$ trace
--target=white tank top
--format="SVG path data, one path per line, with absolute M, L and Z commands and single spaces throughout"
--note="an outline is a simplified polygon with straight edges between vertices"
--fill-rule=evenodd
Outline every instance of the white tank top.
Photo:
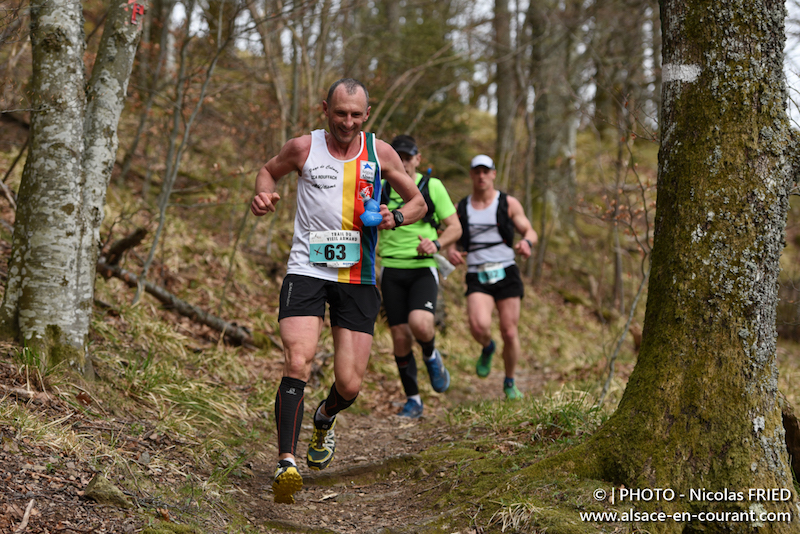
M 297 196 L 297 210 L 294 223 L 294 233 L 286 274 L 297 274 L 330 281 L 358 284 L 375 284 L 375 247 L 377 243 L 377 227 L 364 227 L 360 218 L 364 210 L 364 198 L 380 197 L 380 169 L 373 134 L 361 132 L 361 150 L 354 158 L 344 161 L 334 158 L 328 150 L 324 130 L 311 131 L 312 140 L 309 154 L 298 179 Z M 357 264 L 342 268 L 322 266 L 310 260 L 311 232 L 341 231 L 360 234 L 360 259 Z
M 467 199 L 467 218 L 469 225 L 470 246 L 482 243 L 500 243 L 496 245 L 469 252 L 467 256 L 467 272 L 478 272 L 479 266 L 488 263 L 500 263 L 505 268 L 515 264 L 515 257 L 514 250 L 502 242 L 497 223 L 497 213 L 500 192 L 496 191 L 493 201 L 484 209 L 478 210 L 473 207 L 471 201 L 471 194 Z

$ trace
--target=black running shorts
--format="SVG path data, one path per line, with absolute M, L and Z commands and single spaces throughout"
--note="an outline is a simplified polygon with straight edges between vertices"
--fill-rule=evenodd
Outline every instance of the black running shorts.
M 279 320 L 289 317 L 306 316 L 315 316 L 324 318 L 326 301 L 329 307 L 331 326 L 374 335 L 374 324 L 380 309 L 380 296 L 376 286 L 372 285 L 333 282 L 306 276 L 289 274 L 284 278 L 280 297 Z
M 381 279 L 381 292 L 389 326 L 394 326 L 408 323 L 408 317 L 410 312 L 417 309 L 424 310 L 434 313 L 436 308 L 438 289 L 437 281 L 430 267 L 410 269 L 392 268 L 387 267 L 382 270 Z
M 466 278 L 467 288 L 466 295 L 476 292 L 486 293 L 492 296 L 496 302 L 498 301 L 514 297 L 524 298 L 524 287 L 517 264 L 506 268 L 506 278 L 493 284 L 483 284 L 479 282 L 477 273 L 467 273 Z

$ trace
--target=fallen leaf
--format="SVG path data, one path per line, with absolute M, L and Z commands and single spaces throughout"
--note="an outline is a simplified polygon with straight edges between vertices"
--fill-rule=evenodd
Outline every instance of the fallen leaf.
M 89 406 L 92 404 L 92 400 L 90 396 L 85 392 L 81 391 L 76 396 L 77 400 L 84 406 Z

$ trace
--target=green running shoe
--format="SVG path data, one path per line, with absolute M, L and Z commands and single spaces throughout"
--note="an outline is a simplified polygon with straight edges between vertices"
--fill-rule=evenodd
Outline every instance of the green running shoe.
M 523 398 L 523 395 L 516 385 L 512 384 L 511 386 L 504 385 L 503 389 L 507 400 L 519 400 Z
M 483 350 L 477 361 L 476 368 L 476 373 L 479 377 L 484 378 L 490 374 L 492 361 L 493 356 L 495 352 L 495 342 L 492 340 L 487 348 Z
M 314 430 L 307 454 L 307 464 L 310 469 L 315 470 L 323 470 L 329 465 L 333 458 L 335 451 L 335 435 L 334 430 L 336 419 L 329 423 L 319 423 L 314 420 Z
M 302 488 L 302 477 L 299 473 L 296 466 L 287 460 L 280 460 L 276 471 L 272 485 L 275 503 L 291 504 L 295 503 L 293 495 Z

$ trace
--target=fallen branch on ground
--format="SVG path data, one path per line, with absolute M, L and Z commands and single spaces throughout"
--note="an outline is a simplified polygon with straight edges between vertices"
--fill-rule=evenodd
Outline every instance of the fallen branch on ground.
M 169 308 L 184 316 L 188 317 L 195 321 L 210 327 L 237 343 L 253 347 L 257 346 L 252 336 L 248 330 L 233 323 L 228 322 L 180 299 L 163 288 L 148 281 L 144 281 L 144 290 L 153 296 Z M 97 272 L 106 278 L 114 277 L 120 279 L 130 287 L 138 287 L 140 277 L 115 265 L 106 263 L 104 258 L 101 258 L 97 265 Z M 271 341 L 276 342 L 270 335 Z
M 6 386 L 0 383 L 0 396 L 4 396 L 11 395 L 23 400 L 32 401 L 38 404 L 45 404 L 53 398 L 48 392 L 41 392 L 33 391 L 25 388 L 10 386 Z
M 28 504 L 24 513 L 23 519 L 20 524 L 14 532 L 14 534 L 20 534 L 27 528 L 30 516 L 34 506 L 35 501 L 33 498 Z
M 116 241 L 109 247 L 108 251 L 105 255 L 105 264 L 117 266 L 127 250 L 133 248 L 141 243 L 147 233 L 147 230 L 143 228 L 137 228 L 133 233 L 123 238 Z

